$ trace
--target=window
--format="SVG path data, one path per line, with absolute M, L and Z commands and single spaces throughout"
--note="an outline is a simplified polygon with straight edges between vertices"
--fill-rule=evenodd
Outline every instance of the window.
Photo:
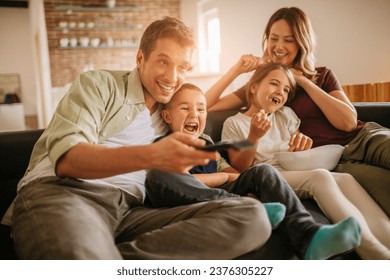
M 212 72 L 220 72 L 220 55 L 221 51 L 220 34 L 220 24 L 218 12 L 218 8 L 214 4 L 215 0 L 204 0 L 198 2 L 198 28 L 199 32 L 198 36 L 199 60 L 199 71 L 203 73 Z

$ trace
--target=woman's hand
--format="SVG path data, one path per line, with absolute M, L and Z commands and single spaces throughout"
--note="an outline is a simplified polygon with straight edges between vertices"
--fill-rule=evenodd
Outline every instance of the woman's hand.
M 311 138 L 297 131 L 296 133 L 292 134 L 290 140 L 289 144 L 290 146 L 289 151 L 302 151 L 310 149 L 312 146 L 313 142 Z
M 291 68 L 291 70 L 298 85 L 301 86 L 302 86 L 303 83 L 309 81 L 303 74 L 304 73 L 300 70 L 295 68 Z
M 323 113 L 329 122 L 337 129 L 348 132 L 356 128 L 357 124 L 357 114 L 356 110 L 346 95 L 342 90 L 334 90 L 327 93 L 308 78 L 304 76 L 302 72 L 298 69 L 291 69 L 293 73 L 295 79 L 298 85 L 304 89 L 308 95 L 313 101 L 320 109 Z

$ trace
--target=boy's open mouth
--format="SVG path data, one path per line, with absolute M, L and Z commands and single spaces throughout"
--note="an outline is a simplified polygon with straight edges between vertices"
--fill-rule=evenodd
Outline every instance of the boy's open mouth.
M 184 126 L 185 131 L 190 133 L 194 133 L 198 131 L 198 127 L 199 127 L 198 123 L 192 122 L 188 122 L 190 123 L 186 123 Z

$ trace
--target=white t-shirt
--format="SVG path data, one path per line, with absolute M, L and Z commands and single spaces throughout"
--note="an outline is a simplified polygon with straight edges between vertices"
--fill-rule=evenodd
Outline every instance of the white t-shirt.
M 161 106 L 151 117 L 150 112 L 146 107 L 130 124 L 130 125 L 116 135 L 108 139 L 99 145 L 114 147 L 126 145 L 139 145 L 150 144 L 158 137 L 165 134 L 168 129 L 160 115 L 161 111 Z M 133 172 L 100 179 L 81 179 L 83 181 L 114 186 L 121 188 L 136 197 L 141 203 L 145 199 L 145 194 L 144 181 L 145 183 L 146 170 L 142 170 Z M 52 165 L 48 157 L 43 160 L 18 183 L 18 191 L 25 185 L 35 179 L 50 176 L 56 176 Z
M 300 123 L 299 119 L 291 108 L 285 106 L 269 115 L 268 118 L 272 124 L 271 128 L 267 132 L 261 139 L 257 149 L 254 161 L 254 164 L 264 163 L 268 163 L 279 169 L 281 168 L 275 157 L 275 153 L 289 150 L 289 142 L 291 134 L 298 130 Z M 240 140 L 247 139 L 250 129 L 251 117 L 238 112 L 236 115 L 230 117 L 224 122 L 221 139 L 224 141 L 229 140 Z

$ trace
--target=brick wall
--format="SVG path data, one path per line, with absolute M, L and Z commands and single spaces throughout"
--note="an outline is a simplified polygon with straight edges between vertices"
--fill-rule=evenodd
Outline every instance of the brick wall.
M 45 1 L 45 13 L 47 29 L 52 83 L 52 87 L 61 87 L 71 82 L 81 73 L 87 69 L 98 69 L 129 70 L 135 66 L 135 58 L 138 43 L 143 31 L 151 22 L 164 16 L 180 18 L 180 0 L 116 0 L 115 9 L 103 9 L 89 10 L 95 6 L 101 7 L 106 5 L 104 0 L 76 0 L 70 1 L 62 0 Z M 100 38 L 99 47 L 81 47 L 79 41 L 76 47 L 61 48 L 59 42 L 61 38 L 82 38 L 80 37 Z M 60 9 L 68 5 L 74 5 L 90 8 L 81 10 L 72 9 L 72 13 L 67 9 Z M 137 7 L 137 10 L 129 11 L 127 7 Z M 67 28 L 60 28 L 60 23 L 67 24 Z M 76 23 L 76 27 L 69 27 L 71 22 Z M 88 23 L 95 26 L 92 28 L 87 28 Z M 84 23 L 86 27 L 77 27 Z M 129 29 L 130 25 L 136 27 Z M 107 39 L 111 37 L 113 42 Z M 109 48 L 110 43 L 114 45 Z

